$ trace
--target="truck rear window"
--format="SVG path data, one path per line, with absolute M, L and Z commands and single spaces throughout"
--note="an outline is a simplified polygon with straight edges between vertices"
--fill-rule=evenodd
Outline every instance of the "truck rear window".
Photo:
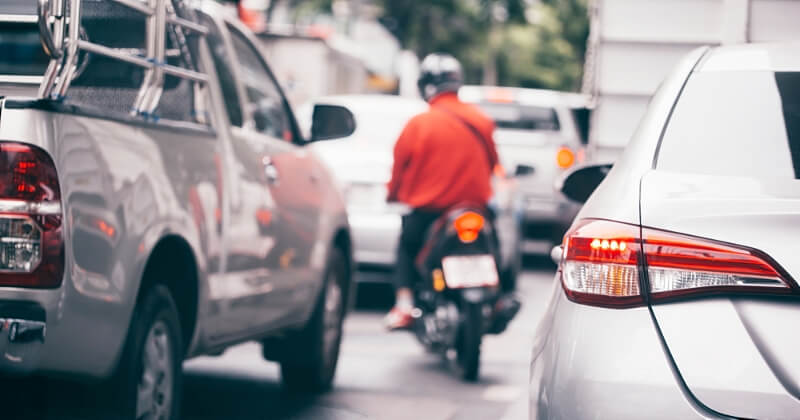
M 693 74 L 688 81 L 676 105 L 662 140 L 656 168 L 680 172 L 719 175 L 800 179 L 800 72 L 738 71 L 722 72 L 702 72 Z
M 0 75 L 31 76 L 42 76 L 45 72 L 48 63 L 48 59 L 40 43 L 38 27 L 34 24 L 28 23 L 22 23 L 4 22 L 0 27 Z

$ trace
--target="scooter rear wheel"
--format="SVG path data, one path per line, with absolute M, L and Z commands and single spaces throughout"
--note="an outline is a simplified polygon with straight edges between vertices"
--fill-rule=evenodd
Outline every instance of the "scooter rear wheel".
M 483 321 L 481 304 L 473 303 L 466 303 L 463 308 L 464 316 L 459 333 L 459 339 L 457 349 L 460 374 L 463 380 L 471 382 L 477 381 L 479 374 L 481 345 L 482 337 L 482 325 Z

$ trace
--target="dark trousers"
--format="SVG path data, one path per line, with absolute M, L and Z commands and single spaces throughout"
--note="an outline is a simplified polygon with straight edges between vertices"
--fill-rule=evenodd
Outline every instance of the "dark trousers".
M 419 274 L 415 265 L 415 260 L 425 243 L 427 233 L 430 227 L 438 218 L 442 216 L 443 212 L 416 209 L 402 218 L 402 229 L 398 245 L 396 267 L 394 275 L 394 280 L 396 288 L 412 288 L 419 280 Z

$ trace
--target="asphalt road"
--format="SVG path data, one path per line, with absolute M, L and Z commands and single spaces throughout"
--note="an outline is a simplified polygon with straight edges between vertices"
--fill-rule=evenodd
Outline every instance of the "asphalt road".
M 361 297 L 362 305 L 347 318 L 334 390 L 322 396 L 292 394 L 281 387 L 278 365 L 262 360 L 260 344 L 248 343 L 228 349 L 222 356 L 196 358 L 185 363 L 183 418 L 189 420 L 360 420 L 364 419 L 387 420 L 412 419 L 439 420 L 494 419 L 527 419 L 527 380 L 532 337 L 553 286 L 553 266 L 543 258 L 527 263 L 527 270 L 517 283 L 524 307 L 506 332 L 499 336 L 488 336 L 484 339 L 480 380 L 476 383 L 464 383 L 445 367 L 438 356 L 427 354 L 409 332 L 388 333 L 383 329 L 382 318 L 391 302 L 391 290 L 376 288 Z M 103 403 L 102 389 L 95 385 L 50 379 L 0 377 L 0 419 L 93 420 L 109 420 L 97 410 Z
M 527 419 L 527 380 L 532 337 L 553 284 L 553 266 L 542 260 L 534 260 L 519 281 L 519 289 L 523 304 L 523 309 L 506 332 L 499 336 L 488 336 L 484 339 L 480 381 L 471 384 L 462 382 L 444 366 L 436 355 L 427 354 L 410 333 L 384 331 L 381 320 L 385 309 L 377 305 L 352 312 L 346 321 L 344 337 L 334 391 L 318 397 L 293 394 L 281 389 L 278 365 L 262 361 L 259 344 L 250 343 L 231 348 L 221 356 L 198 358 L 185 363 L 184 417 L 191 420 L 230 419 L 354 420 L 369 419 L 384 420 L 407 419 L 443 420 L 490 419 Z M 367 298 L 381 299 L 380 295 L 374 290 Z

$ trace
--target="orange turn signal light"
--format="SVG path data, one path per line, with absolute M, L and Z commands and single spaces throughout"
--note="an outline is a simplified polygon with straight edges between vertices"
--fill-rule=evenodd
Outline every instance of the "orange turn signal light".
M 454 225 L 459 238 L 464 243 L 470 243 L 476 240 L 485 222 L 483 216 L 474 212 L 465 212 L 456 218 Z
M 559 167 L 563 169 L 566 169 L 572 166 L 575 162 L 575 154 L 569 147 L 563 146 L 557 150 L 556 160 Z
M 433 278 L 433 287 L 435 291 L 440 292 L 446 288 L 446 284 L 443 273 L 441 269 L 435 269 L 432 274 Z

